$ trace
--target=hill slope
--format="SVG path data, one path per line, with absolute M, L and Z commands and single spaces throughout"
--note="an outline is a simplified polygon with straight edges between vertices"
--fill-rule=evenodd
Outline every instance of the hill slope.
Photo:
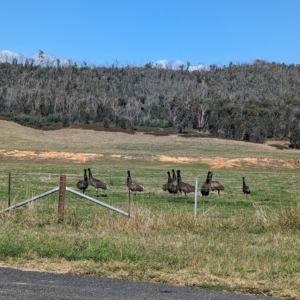
M 142 133 L 129 134 L 117 132 L 110 132 L 76 129 L 64 129 L 52 131 L 45 131 L 24 127 L 15 123 L 1 120 L 0 129 L 2 133 L 0 147 L 0 155 L 7 157 L 14 157 L 20 159 L 60 159 L 69 160 L 80 163 L 105 157 L 116 159 L 141 159 L 166 163 L 174 162 L 179 164 L 192 163 L 200 163 L 207 164 L 214 168 L 244 167 L 249 166 L 298 168 L 300 153 L 295 150 L 279 150 L 267 144 L 257 144 L 213 138 L 187 138 L 176 135 L 164 136 L 155 136 Z

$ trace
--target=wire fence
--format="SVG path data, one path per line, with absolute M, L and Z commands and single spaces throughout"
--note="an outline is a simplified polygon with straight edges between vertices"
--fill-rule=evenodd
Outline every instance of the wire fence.
M 220 192 L 219 198 L 216 191 L 210 194 L 210 199 L 236 200 L 245 199 L 242 190 L 242 176 L 245 176 L 246 182 L 250 187 L 252 199 L 259 201 L 287 202 L 298 200 L 299 196 L 298 187 L 299 176 L 297 172 L 285 171 L 278 172 L 272 171 L 251 171 L 243 172 L 242 170 L 236 171 L 217 170 L 213 172 L 213 180 L 219 180 L 226 189 Z M 2 207 L 7 205 L 9 194 L 9 173 L 11 174 L 10 200 L 14 203 L 29 198 L 58 186 L 59 178 L 60 173 L 42 173 L 8 172 L 7 174 L 2 173 L 0 176 L 0 204 Z M 153 204 L 153 200 L 156 200 L 155 206 L 167 206 L 171 202 L 185 202 L 186 199 L 181 195 L 170 197 L 168 193 L 162 189 L 163 184 L 167 182 L 166 171 L 158 172 L 154 170 L 145 174 L 138 173 L 133 180 L 143 186 L 144 191 L 134 197 L 140 204 L 149 205 Z M 98 178 L 107 184 L 107 190 L 99 190 L 99 197 L 105 197 L 110 204 L 119 203 L 122 201 L 126 202 L 128 197 L 126 182 L 126 175 L 122 176 L 118 176 L 109 171 L 110 175 L 104 174 L 97 174 Z M 200 177 L 195 174 L 182 172 L 182 181 L 195 185 L 195 179 L 198 178 L 198 183 L 199 199 L 201 202 L 201 187 L 205 180 L 206 175 L 203 171 Z M 67 180 L 66 185 L 71 188 L 77 190 L 76 183 L 84 177 L 80 174 L 69 173 L 65 173 Z M 96 196 L 95 188 L 90 185 L 85 193 L 90 196 Z M 194 198 L 194 194 L 188 194 L 188 202 L 193 202 Z

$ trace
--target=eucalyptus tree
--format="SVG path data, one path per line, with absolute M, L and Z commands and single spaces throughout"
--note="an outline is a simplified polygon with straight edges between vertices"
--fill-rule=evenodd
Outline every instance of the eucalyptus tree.
M 209 101 L 207 100 L 200 99 L 199 97 L 196 97 L 192 99 L 191 104 L 191 109 L 197 124 L 197 128 L 199 131 L 203 131 L 207 128 L 208 124 L 209 115 L 210 111 Z

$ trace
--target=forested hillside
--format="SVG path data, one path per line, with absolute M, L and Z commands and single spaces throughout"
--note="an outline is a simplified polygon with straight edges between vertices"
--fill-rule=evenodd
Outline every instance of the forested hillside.
M 86 64 L 79 66 L 70 61 L 69 65 L 60 65 L 59 60 L 54 64 L 36 63 L 27 59 L 22 63 L 14 60 L 0 63 L 0 107 L 1 115 L 23 124 L 33 125 L 39 128 L 50 122 L 59 122 L 63 127 L 75 122 L 103 122 L 104 127 L 108 127 L 113 123 L 121 127 L 133 128 L 137 126 L 172 127 L 183 133 L 187 128 L 208 132 L 213 136 L 258 142 L 263 142 L 265 138 L 280 136 L 288 136 L 293 147 L 299 147 L 300 133 L 300 65 L 286 65 L 257 60 L 252 63 L 236 64 L 220 67 L 212 64 L 209 68 L 189 72 L 188 65 L 176 70 L 169 68 L 160 68 L 150 63 L 142 67 L 130 66 L 90 66 Z

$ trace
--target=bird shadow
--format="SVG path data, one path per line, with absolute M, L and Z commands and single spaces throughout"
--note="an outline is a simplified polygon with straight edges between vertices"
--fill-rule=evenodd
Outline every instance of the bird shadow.
M 191 204 L 195 204 L 195 201 L 193 200 L 187 200 L 186 203 Z

